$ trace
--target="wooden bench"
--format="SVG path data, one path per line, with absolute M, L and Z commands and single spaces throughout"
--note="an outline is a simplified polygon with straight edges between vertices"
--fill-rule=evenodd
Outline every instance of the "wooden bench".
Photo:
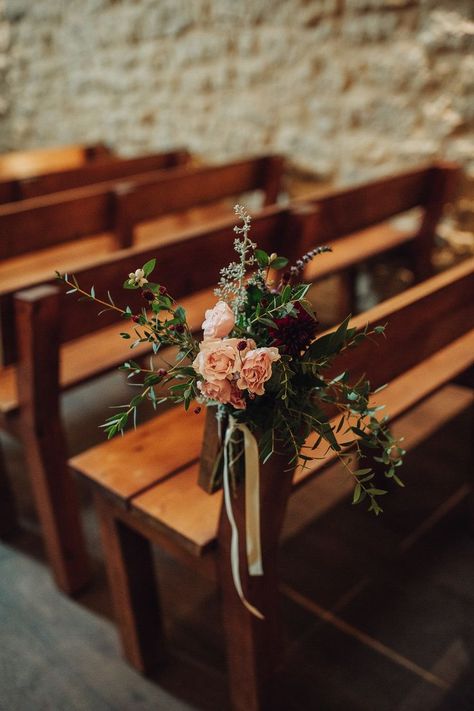
M 453 200 L 460 182 L 461 170 L 457 163 L 437 162 L 365 183 L 355 187 L 328 191 L 324 195 L 306 196 L 303 202 L 317 205 L 319 213 L 318 242 L 338 246 L 333 260 L 327 260 L 322 264 L 315 261 L 307 270 L 308 278 L 328 276 L 346 267 L 348 262 L 361 263 L 372 259 L 385 252 L 402 249 L 408 250 L 410 261 L 416 280 L 425 279 L 434 272 L 431 257 L 435 242 L 436 229 L 447 203 Z M 414 228 L 402 229 L 388 220 L 414 209 L 418 209 Z M 350 307 L 351 312 L 355 310 L 355 298 L 352 293 Z
M 47 174 L 20 179 L 10 181 L 9 199 L 0 201 L 7 202 L 28 199 L 72 189 L 110 181 L 119 181 L 149 172 L 153 172 L 185 165 L 190 161 L 190 155 L 186 150 L 182 149 L 129 158 L 109 157 L 105 159 L 95 161 L 76 168 L 52 172 Z M 0 200 L 5 185 L 0 183 Z
M 135 207 L 128 205 L 124 223 L 121 222 L 122 200 L 127 201 L 134 184 L 134 199 L 152 189 L 159 194 L 148 213 L 157 219 L 174 210 L 189 211 L 197 206 L 208 206 L 208 212 L 192 212 L 185 221 L 191 224 L 205 224 L 216 218 L 214 206 L 220 199 L 235 197 L 244 192 L 262 191 L 264 204 L 274 202 L 281 188 L 282 160 L 277 156 L 263 156 L 210 167 L 192 168 L 177 168 L 134 176 L 133 181 L 126 184 L 126 195 L 117 190 L 114 181 L 26 200 L 19 203 L 0 206 L 0 325 L 2 332 L 3 357 L 4 363 L 12 362 L 12 340 L 13 326 L 11 293 L 49 280 L 54 270 L 73 271 L 93 263 L 103 256 L 130 243 L 130 221 Z M 167 225 L 166 229 L 146 240 L 152 244 L 159 240 L 165 232 L 182 230 L 181 224 Z M 139 217 L 143 216 L 143 209 L 138 205 Z M 227 206 L 224 211 L 232 213 Z
M 17 199 L 15 181 L 43 175 L 48 173 L 76 168 L 97 161 L 111 160 L 113 156 L 108 147 L 99 143 L 92 145 L 75 145 L 10 152 L 0 155 L 0 202 L 6 202 Z
M 193 567 L 215 575 L 221 595 L 223 618 L 226 635 L 230 691 L 233 707 L 239 711 L 271 708 L 272 676 L 278 656 L 278 577 L 276 563 L 279 535 L 288 499 L 293 489 L 303 485 L 334 461 L 332 455 L 316 462 L 310 470 L 285 473 L 282 461 L 272 460 L 262 467 L 261 498 L 263 502 L 262 534 L 264 578 L 248 578 L 242 554 L 241 571 L 245 595 L 265 614 L 265 622 L 254 618 L 242 605 L 234 588 L 230 568 L 230 532 L 220 493 L 208 496 L 197 484 L 204 418 L 172 409 L 119 438 L 104 443 L 70 460 L 71 467 L 93 485 L 100 521 L 110 586 L 125 657 L 140 671 L 149 671 L 164 655 L 164 639 L 150 544 L 155 543 Z M 395 420 L 471 366 L 474 360 L 474 258 L 414 287 L 355 318 L 352 324 L 360 328 L 388 323 L 387 339 L 369 340 L 340 358 L 338 372 L 348 366 L 355 377 L 366 370 L 374 389 L 388 382 L 388 387 L 372 399 L 375 404 L 384 403 L 390 420 Z M 243 502 L 240 491 L 234 506 L 242 541 L 244 536 Z
M 133 326 L 109 312 L 98 318 L 92 306 L 65 294 L 65 289 L 45 284 L 20 293 L 14 298 L 14 291 L 8 294 L 11 302 L 16 301 L 16 338 L 10 364 L 0 369 L 0 426 L 22 439 L 48 556 L 58 585 L 67 592 L 74 592 L 87 581 L 88 572 L 74 489 L 67 473 L 65 444 L 60 415 L 60 393 L 115 368 L 126 358 L 126 350 L 117 333 Z M 232 221 L 223 228 L 196 231 L 185 240 L 176 240 L 151 248 L 136 248 L 113 254 L 96 266 L 78 270 L 77 275 L 82 284 L 95 285 L 97 294 L 107 295 L 108 289 L 118 304 L 130 299 L 130 306 L 137 311 L 144 305 L 136 292 L 122 292 L 123 277 L 155 255 L 158 259 L 160 273 L 172 292 L 188 309 L 191 322 L 197 330 L 202 322 L 204 310 L 215 302 L 213 290 L 222 260 L 229 261 L 234 257 Z M 268 214 L 260 218 L 254 229 L 254 235 L 264 249 L 282 251 L 286 235 L 291 235 L 295 251 L 299 246 L 298 234 L 304 225 L 301 216 L 290 211 L 268 208 Z M 5 534 L 15 524 L 5 467 L 0 459 L 0 488 L 4 493 L 0 503 L 0 526 Z M 201 261 L 199 272 L 176 268 L 177 264 L 193 265 Z M 132 352 L 135 358 L 150 352 L 145 344 Z M 203 252 L 210 256 L 203 262 L 200 258 Z

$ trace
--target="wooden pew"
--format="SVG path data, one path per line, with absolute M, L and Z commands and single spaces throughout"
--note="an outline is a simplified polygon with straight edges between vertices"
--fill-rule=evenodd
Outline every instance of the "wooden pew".
M 105 159 L 93 161 L 81 166 L 9 181 L 0 182 L 0 201 L 5 203 L 14 200 L 22 200 L 81 187 L 109 181 L 118 181 L 148 172 L 161 170 L 185 165 L 190 159 L 189 153 L 182 149 L 129 158 L 109 157 Z
M 141 223 L 153 221 L 167 213 L 181 212 L 189 208 L 214 203 L 224 198 L 258 190 L 264 192 L 263 206 L 274 204 L 281 190 L 284 162 L 281 156 L 275 155 L 241 161 L 237 170 L 237 164 L 233 164 L 198 170 L 192 172 L 176 171 L 174 178 L 153 182 L 149 181 L 147 185 L 134 183 L 120 185 L 116 188 L 117 204 L 117 230 L 120 236 L 120 242 L 124 247 L 133 244 L 135 227 Z
M 87 163 L 112 157 L 113 155 L 108 147 L 100 142 L 96 144 L 86 145 L 77 144 L 62 146 L 16 151 L 0 154 L 0 185 L 3 180 L 21 179 L 44 174 L 54 171 L 65 170 L 81 166 Z
M 110 181 L 91 186 L 26 200 L 20 203 L 0 206 L 0 326 L 2 331 L 3 361 L 8 364 L 14 358 L 11 334 L 14 330 L 11 295 L 14 291 L 47 281 L 54 270 L 73 271 L 93 263 L 107 254 L 128 244 L 130 211 L 124 224 L 121 220 L 115 181 Z M 136 184 L 134 195 L 149 194 L 149 186 L 165 196 L 169 202 L 159 199 L 153 210 L 156 218 L 174 210 L 188 211 L 198 205 L 211 205 L 224 197 L 231 198 L 245 192 L 262 190 L 266 204 L 273 202 L 277 196 L 280 184 L 282 162 L 278 156 L 268 156 L 248 159 L 222 165 L 200 168 L 177 168 L 134 176 L 127 189 Z M 192 216 L 191 223 L 209 223 L 212 212 Z M 275 165 L 278 170 L 278 181 L 274 169 Z
M 91 305 L 65 295 L 65 290 L 52 285 L 44 285 L 16 294 L 16 340 L 10 364 L 0 369 L 0 425 L 22 439 L 48 556 L 58 585 L 66 592 L 74 592 L 87 581 L 88 571 L 74 488 L 67 472 L 66 444 L 63 435 L 59 404 L 61 392 L 114 369 L 123 362 L 126 351 L 117 333 L 134 325 L 109 312 L 97 318 Z M 232 224 L 206 231 L 202 229 L 184 241 L 176 240 L 157 247 L 126 250 L 109 256 L 98 265 L 77 271 L 77 276 L 83 284 L 95 285 L 97 294 L 111 293 L 116 303 L 124 303 L 124 292 L 121 287 L 124 277 L 153 256 L 157 256 L 163 278 L 176 296 L 188 307 L 191 322 L 196 329 L 200 327 L 205 309 L 215 302 L 213 291 L 222 258 L 229 261 L 234 257 Z M 298 233 L 303 224 L 301 215 L 268 207 L 268 213 L 255 225 L 254 236 L 265 250 L 281 249 L 286 234 L 291 234 L 294 251 L 299 245 Z M 0 522 L 13 523 L 5 467 L 0 460 L 0 487 L 5 493 L 0 503 Z M 125 293 L 132 309 L 137 312 L 144 304 L 135 291 Z M 204 250 L 209 256 L 198 270 L 176 269 L 177 264 L 197 264 Z M 148 353 L 148 345 L 134 350 L 134 358 Z M 8 296 L 13 303 L 14 289 Z
M 278 459 L 262 466 L 261 497 L 263 502 L 262 534 L 264 578 L 249 578 L 242 558 L 241 573 L 245 594 L 265 616 L 264 622 L 251 616 L 240 602 L 233 584 L 230 568 L 230 532 L 220 492 L 211 496 L 198 487 L 197 480 L 204 419 L 177 409 L 162 414 L 120 438 L 109 441 L 71 459 L 71 467 L 93 485 L 100 522 L 110 585 L 124 653 L 129 662 L 142 672 L 149 672 L 164 656 L 163 630 L 150 544 L 157 544 L 192 567 L 214 576 L 220 589 L 227 646 L 228 670 L 232 707 L 238 711 L 258 711 L 272 707 L 273 676 L 278 658 L 279 637 L 277 552 L 279 536 L 287 502 L 292 490 L 304 484 L 335 460 L 331 455 L 293 476 Z M 362 370 L 367 372 L 374 389 L 388 381 L 388 387 L 373 399 L 374 404 L 384 403 L 390 420 L 395 420 L 471 366 L 474 360 L 474 258 L 414 287 L 357 317 L 352 324 L 362 329 L 367 322 L 372 327 L 388 322 L 387 339 L 381 339 L 375 344 L 370 340 L 341 358 L 339 371 L 349 366 L 356 376 Z M 240 540 L 245 540 L 244 505 L 240 490 L 233 507 L 240 531 Z M 134 469 L 132 451 L 140 453 Z
M 344 264 L 351 260 L 360 263 L 384 252 L 402 248 L 408 249 L 416 280 L 425 279 L 433 273 L 431 256 L 435 241 L 436 229 L 446 204 L 454 199 L 461 177 L 461 170 L 459 164 L 440 161 L 362 184 L 356 187 L 328 191 L 325 195 L 306 196 L 304 201 L 316 205 L 319 210 L 319 243 L 328 243 L 335 247 L 335 259 L 313 264 L 307 270 L 308 278 L 328 276 L 341 270 L 339 259 Z M 413 230 L 402 229 L 387 223 L 389 219 L 415 208 L 422 210 L 418 226 Z M 384 243 L 384 249 L 379 248 Z
M 309 222 L 306 218 L 302 251 L 327 242 L 335 250 L 331 259 L 317 260 L 306 269 L 307 281 L 315 281 L 336 273 L 349 272 L 361 262 L 402 247 L 409 249 L 411 262 L 419 279 L 432 272 L 430 253 L 434 244 L 436 226 L 446 201 L 450 200 L 460 173 L 457 165 L 443 163 L 416 169 L 360 186 L 337 191 L 312 199 L 309 204 L 316 212 Z M 0 264 L 0 317 L 3 333 L 4 364 L 11 362 L 14 356 L 12 293 L 47 280 L 52 270 L 74 271 L 101 259 L 101 255 L 114 249 L 116 242 L 110 233 L 91 238 L 82 238 L 80 243 L 71 244 L 81 225 L 86 235 L 111 229 L 113 219 L 110 201 L 104 203 L 103 193 L 94 189 L 78 200 L 76 194 L 66 193 L 71 199 L 43 198 L 46 204 L 38 205 L 28 213 L 18 211 L 23 225 L 22 236 L 29 235 L 30 250 L 35 248 L 32 241 L 37 234 L 37 227 L 42 225 L 53 247 L 24 258 L 9 259 Z M 216 184 L 214 197 L 223 196 L 225 186 L 229 191 L 248 190 L 259 173 L 259 162 L 243 161 L 232 165 L 238 167 L 233 180 L 230 165 L 194 171 L 172 170 L 156 184 L 161 185 L 163 202 L 157 198 L 152 210 L 155 217 L 163 213 L 165 203 L 171 209 L 188 207 L 210 196 L 210 184 Z M 417 205 L 424 210 L 420 225 L 416 230 L 401 230 L 384 221 Z M 122 196 L 122 214 L 128 204 L 122 230 L 128 240 L 132 203 L 142 193 L 137 189 Z M 294 201 L 295 212 L 308 213 L 308 202 Z M 12 249 L 21 249 L 12 226 L 10 244 Z M 64 238 L 67 226 L 69 241 L 60 247 L 54 245 Z M 4 215 L 14 225 L 14 208 Z M 154 185 L 142 187 L 145 195 L 156 189 Z M 354 299 L 349 299 L 348 311 L 355 311 Z M 273 189 L 265 195 L 267 203 L 275 194 Z M 0 240 L 2 233 L 2 210 L 0 206 Z M 231 232 L 233 218 L 229 216 L 228 228 Z M 143 219 L 142 207 L 138 204 L 137 210 Z M 182 236 L 195 234 L 187 230 Z

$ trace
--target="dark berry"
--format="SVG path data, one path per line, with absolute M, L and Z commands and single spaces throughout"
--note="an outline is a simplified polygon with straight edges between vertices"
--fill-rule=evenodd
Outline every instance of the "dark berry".
M 239 351 L 243 351 L 247 347 L 247 343 L 244 339 L 237 344 L 237 348 Z
M 144 299 L 150 302 L 154 300 L 154 298 L 155 298 L 153 293 L 151 290 L 147 290 L 142 293 Z
M 200 407 L 196 407 L 194 410 L 194 414 L 198 415 L 199 414 L 200 414 L 202 408 Z
M 183 324 L 178 324 L 176 327 L 176 331 L 179 333 L 183 333 L 185 329 Z

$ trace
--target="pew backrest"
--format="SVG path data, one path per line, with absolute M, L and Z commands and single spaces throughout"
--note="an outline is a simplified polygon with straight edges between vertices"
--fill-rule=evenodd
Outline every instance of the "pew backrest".
M 371 329 L 379 325 L 387 325 L 385 338 L 368 339 L 338 358 L 337 367 L 339 371 L 347 363 L 355 379 L 368 373 L 374 388 L 380 387 L 421 362 L 474 328 L 474 258 L 470 258 L 451 268 L 432 277 L 385 301 L 352 319 L 351 326 L 361 330 L 368 324 Z
M 78 167 L 87 163 L 112 157 L 110 150 L 106 145 L 100 143 L 91 145 L 71 145 L 11 152 L 0 155 L 0 181 L 25 178 L 56 171 Z
M 117 199 L 117 228 L 120 233 L 120 242 L 125 245 L 132 245 L 134 229 L 138 224 L 156 219 L 167 213 L 183 211 L 190 208 L 216 202 L 222 199 L 258 190 L 263 192 L 263 206 L 270 205 L 276 202 L 281 186 L 284 164 L 282 157 L 277 155 L 252 158 L 218 166 L 207 167 L 187 172 L 179 169 L 160 180 L 143 184 L 122 184 L 116 189 Z
M 130 158 L 116 158 L 104 160 L 97 160 L 71 169 L 52 172 L 42 175 L 29 177 L 10 182 L 9 188 L 10 200 L 18 200 L 27 199 L 58 192 L 109 181 L 117 181 L 145 173 L 185 165 L 190 159 L 190 154 L 184 149 L 170 151 Z M 2 190 L 7 189 L 7 183 L 0 183 L 0 201 L 2 197 Z
M 458 164 L 446 162 L 436 163 L 419 167 L 357 186 L 305 197 L 303 201 L 317 205 L 319 212 L 318 243 L 334 242 L 349 234 L 364 230 L 415 208 L 422 208 L 422 217 L 413 243 L 415 250 L 415 267 L 418 278 L 425 278 L 430 275 L 430 257 L 437 225 L 447 202 L 451 201 L 455 195 L 460 182 L 461 170 Z

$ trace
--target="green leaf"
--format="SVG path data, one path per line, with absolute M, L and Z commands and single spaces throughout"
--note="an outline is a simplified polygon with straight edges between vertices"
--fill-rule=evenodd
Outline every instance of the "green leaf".
M 119 335 L 124 339 L 130 339 L 131 337 L 129 333 L 125 332 L 121 332 Z
M 352 504 L 356 504 L 359 502 L 362 492 L 362 488 L 360 483 L 357 483 L 354 489 Z
M 258 317 L 258 322 L 263 324 L 273 329 L 277 328 L 277 324 L 275 322 L 268 318 L 263 316 Z
M 146 277 L 147 277 L 151 274 L 154 269 L 156 265 L 156 258 L 153 258 L 145 263 L 142 268 Z
M 278 270 L 282 269 L 287 266 L 288 262 L 288 259 L 284 257 L 276 257 L 270 264 L 271 268 L 274 269 Z
M 259 266 L 262 267 L 267 267 L 269 264 L 269 256 L 265 251 L 260 249 L 256 249 L 254 253 L 256 259 Z

